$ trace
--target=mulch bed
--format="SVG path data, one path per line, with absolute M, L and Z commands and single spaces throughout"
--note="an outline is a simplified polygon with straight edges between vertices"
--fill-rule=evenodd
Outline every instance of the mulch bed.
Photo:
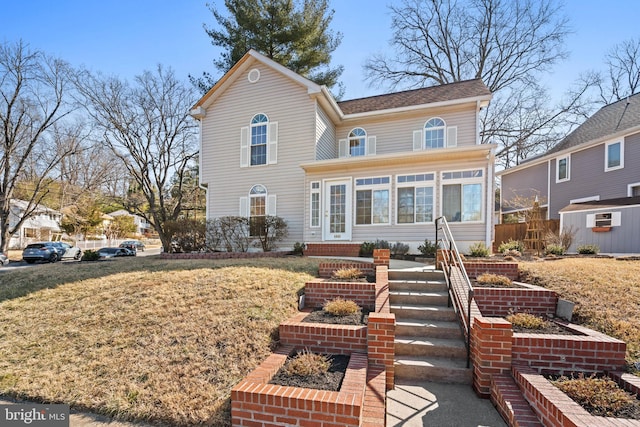
M 315 376 L 285 375 L 282 368 L 273 376 L 269 384 L 324 390 L 333 391 L 339 391 L 350 359 L 349 355 L 329 355 L 331 364 L 328 372 Z M 291 355 L 288 360 L 292 357 Z
M 335 316 L 321 309 L 312 312 L 303 319 L 302 322 L 307 323 L 323 323 L 328 324 L 351 325 L 359 326 L 367 324 L 369 311 L 365 310 L 361 311 L 352 315 L 344 316 Z
M 566 335 L 579 335 L 572 331 L 562 327 L 557 324 L 552 322 L 548 322 L 548 326 L 544 328 L 535 329 L 531 328 L 526 328 L 514 325 L 512 325 L 513 331 L 519 333 L 532 333 L 543 334 Z

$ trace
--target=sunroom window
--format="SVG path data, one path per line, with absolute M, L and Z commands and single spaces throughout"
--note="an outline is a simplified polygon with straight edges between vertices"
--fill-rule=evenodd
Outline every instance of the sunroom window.
M 434 192 L 433 186 L 434 178 L 434 173 L 423 173 L 425 174 L 405 175 L 397 176 L 397 224 L 422 223 L 433 222 Z
M 442 190 L 442 215 L 446 218 L 448 222 L 473 222 L 482 220 L 482 211 L 483 187 L 482 178 L 483 174 L 481 169 L 476 170 L 448 172 L 442 174 L 443 183 Z
M 390 177 L 373 177 L 371 178 L 360 178 L 355 180 L 356 192 L 356 225 L 381 224 L 389 224 L 390 190 L 389 191 Z

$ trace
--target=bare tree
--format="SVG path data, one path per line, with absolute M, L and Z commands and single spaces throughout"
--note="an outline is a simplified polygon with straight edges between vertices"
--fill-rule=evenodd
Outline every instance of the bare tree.
M 54 179 L 60 162 L 75 151 L 77 145 L 67 137 L 63 120 L 73 110 L 68 93 L 71 88 L 71 69 L 65 62 L 48 56 L 39 51 L 32 50 L 21 42 L 13 44 L 0 44 L 0 251 L 6 251 L 10 238 L 33 213 L 48 191 L 47 183 Z M 27 207 L 10 225 L 10 204 L 18 185 L 27 179 L 31 184 L 30 192 L 22 194 L 27 202 Z
M 191 167 L 197 153 L 196 126 L 188 113 L 195 100 L 194 90 L 178 81 L 171 69 L 165 69 L 159 65 L 155 72 L 146 71 L 135 78 L 134 86 L 114 77 L 95 76 L 87 72 L 78 80 L 78 90 L 84 95 L 89 113 L 100 131 L 104 142 L 125 167 L 131 180 L 129 187 L 129 197 L 122 202 L 126 208 L 144 217 L 156 230 L 166 251 L 171 248 L 171 237 L 163 225 L 180 217 L 184 195 L 182 188 L 186 171 Z
M 640 38 L 633 38 L 624 41 L 613 46 L 606 54 L 604 60 L 607 70 L 601 77 L 598 85 L 600 92 L 601 101 L 606 104 L 621 100 L 628 96 L 637 92 L 640 88 Z
M 482 114 L 481 143 L 499 143 L 498 159 L 506 166 L 514 164 L 525 155 L 541 150 L 562 138 L 557 129 L 569 130 L 561 126 L 571 122 L 584 110 L 584 90 L 579 88 L 557 106 L 550 107 L 544 89 L 536 83 L 540 75 L 566 56 L 563 45 L 565 37 L 569 32 L 567 20 L 561 13 L 561 7 L 553 0 L 404 0 L 399 4 L 390 6 L 394 31 L 389 54 L 375 54 L 365 64 L 366 79 L 374 86 L 386 85 L 393 89 L 417 88 L 434 84 L 443 84 L 472 79 L 481 79 L 494 94 L 494 100 Z

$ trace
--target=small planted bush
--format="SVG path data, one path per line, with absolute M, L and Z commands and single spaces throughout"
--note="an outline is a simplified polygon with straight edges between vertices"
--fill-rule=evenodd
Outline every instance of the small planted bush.
M 302 256 L 304 253 L 305 247 L 307 246 L 303 243 L 297 242 L 295 242 L 293 247 L 293 251 L 292 251 L 294 255 Z
M 546 246 L 545 247 L 545 254 L 548 255 L 562 255 L 565 253 L 565 249 L 562 245 L 556 244 L 551 244 Z
M 332 274 L 332 279 L 343 280 L 355 280 L 364 277 L 363 273 L 360 269 L 354 268 L 343 268 L 335 270 Z
M 577 253 L 580 254 L 590 254 L 594 255 L 597 254 L 600 250 L 599 246 L 594 244 L 584 244 L 586 245 L 581 245 L 577 247 Z
M 509 241 L 501 243 L 498 248 L 498 252 L 505 254 L 505 252 L 514 250 L 519 252 L 521 253 L 525 250 L 524 243 L 521 241 L 517 240 L 509 239 Z
M 81 260 L 84 261 L 95 261 L 100 259 L 100 254 L 96 251 L 90 250 L 86 250 L 83 254 Z
M 435 255 L 437 251 L 437 245 L 434 241 L 433 244 L 430 240 L 426 239 L 425 239 L 424 243 L 418 246 L 418 249 L 422 255 L 422 256 L 427 257 L 435 257 Z
M 390 254 L 393 256 L 400 257 L 406 255 L 409 251 L 409 246 L 406 244 L 399 242 L 397 242 L 391 246 L 390 250 Z
M 325 303 L 323 307 L 323 310 L 328 313 L 335 316 L 347 316 L 352 315 L 358 313 L 361 309 L 354 301 L 350 300 L 346 300 L 339 297 Z
M 329 370 L 330 366 L 330 361 L 327 356 L 311 352 L 307 348 L 290 359 L 285 365 L 282 372 L 286 375 L 291 376 L 295 375 L 304 377 L 321 375 Z
M 359 256 L 364 257 L 371 257 L 375 248 L 375 243 L 373 242 L 363 242 L 360 247 Z
M 472 257 L 485 257 L 489 256 L 490 252 L 490 251 L 483 242 L 478 242 L 471 245 L 470 246 L 468 255 Z
M 478 284 L 483 285 L 499 286 L 508 287 L 512 286 L 512 281 L 506 276 L 502 275 L 498 275 L 490 273 L 485 273 L 477 276 L 476 281 Z
M 508 321 L 513 325 L 517 327 L 528 329 L 543 329 L 549 326 L 550 322 L 538 316 L 528 313 L 515 313 L 507 316 L 506 319 Z

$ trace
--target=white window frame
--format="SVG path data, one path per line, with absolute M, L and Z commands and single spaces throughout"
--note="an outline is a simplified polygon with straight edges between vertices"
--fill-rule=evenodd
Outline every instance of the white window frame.
M 309 185 L 310 190 L 309 207 L 309 222 L 310 228 L 321 228 L 322 199 L 321 196 L 321 181 L 312 181 Z M 318 199 L 317 224 L 315 225 L 313 224 L 314 220 L 313 215 L 313 195 L 317 195 Z M 317 185 L 317 188 L 314 188 L 314 185 Z
M 262 113 L 258 113 L 253 116 L 250 123 L 249 130 L 249 166 L 263 166 L 269 164 L 269 125 L 270 123 L 269 118 L 266 114 Z M 252 148 L 259 146 L 252 144 L 253 137 L 253 133 L 254 129 L 264 126 L 265 135 L 264 136 L 265 139 L 264 144 L 259 144 L 260 146 L 264 145 L 265 154 L 264 159 L 264 163 L 260 163 L 252 164 Z M 258 116 L 262 116 L 266 118 L 266 122 L 260 122 L 254 123 L 254 121 Z
M 605 143 L 605 153 L 604 168 L 605 172 L 613 171 L 625 168 L 624 167 L 624 139 L 619 139 L 621 140 L 616 140 Z M 619 143 L 620 149 L 620 164 L 616 166 L 609 167 L 609 146 L 614 145 Z
M 471 169 L 442 171 L 440 175 L 440 183 L 439 187 L 440 199 L 440 216 L 444 216 L 444 185 L 461 185 L 460 221 L 451 221 L 452 223 L 461 224 L 476 224 L 484 222 L 486 213 L 485 194 L 485 176 L 486 170 L 481 168 L 475 168 Z M 480 184 L 480 219 L 472 221 L 463 221 L 464 214 L 463 210 L 464 204 L 464 185 Z M 455 173 L 474 172 L 476 171 L 480 171 L 482 176 L 476 177 L 466 177 L 446 179 L 443 177 L 447 173 Z
M 248 126 L 241 127 L 240 132 L 240 168 L 251 167 L 261 167 L 274 164 L 277 164 L 278 127 L 278 122 L 271 121 L 268 115 L 264 113 L 257 113 L 252 116 Z M 266 153 L 266 159 L 264 163 L 256 164 L 251 164 L 251 152 L 253 145 L 251 144 L 252 136 L 252 132 L 255 127 L 266 125 L 266 141 L 265 145 Z M 266 122 L 252 123 L 256 117 L 262 115 L 268 120 Z
M 391 176 L 387 175 L 383 175 L 381 176 L 354 177 L 353 208 L 353 225 L 359 227 L 366 227 L 386 225 L 391 225 L 391 207 L 392 201 Z M 357 191 L 366 191 L 368 190 L 372 191 L 372 195 L 375 190 L 386 190 L 388 194 L 387 218 L 387 222 L 381 223 L 373 223 L 373 206 L 371 206 L 371 213 L 372 215 L 370 224 L 358 224 L 357 221 L 358 217 L 357 204 Z M 376 178 L 387 179 L 388 183 L 372 184 L 364 184 L 358 185 L 356 181 L 363 179 L 378 179 Z M 372 205 L 374 201 L 373 197 L 371 198 Z
M 347 142 L 347 157 L 356 157 L 365 156 L 367 153 L 367 133 L 365 129 L 361 127 L 356 127 L 351 130 L 348 135 Z M 351 145 L 353 141 L 358 141 L 362 143 L 362 154 L 352 154 Z M 353 134 L 357 131 L 361 131 L 363 135 L 357 135 Z
M 568 154 L 565 156 L 558 157 L 554 160 L 556 160 L 556 168 L 555 173 L 556 183 L 558 183 L 570 181 L 571 171 L 570 173 L 571 167 L 571 156 L 572 155 Z M 566 177 L 561 179 L 559 174 L 560 168 L 559 169 L 560 161 L 566 159 Z
M 637 183 L 631 183 L 627 185 L 627 195 L 628 197 L 632 197 L 633 195 L 633 189 L 637 187 L 640 188 L 640 182 L 635 182 Z
M 396 185 L 395 194 L 395 214 L 395 223 L 400 226 L 409 226 L 417 224 L 433 224 L 437 216 L 436 213 L 436 172 L 420 172 L 418 173 L 396 175 L 395 180 Z M 432 221 L 420 222 L 416 221 L 416 188 L 432 188 Z M 400 210 L 398 204 L 400 200 L 398 192 L 402 188 L 414 188 L 414 207 L 413 212 L 414 222 L 399 222 L 399 212 Z M 420 175 L 432 175 L 432 179 L 428 180 L 405 182 L 399 182 L 401 177 L 416 176 Z
M 424 138 L 423 139 L 423 148 L 427 150 L 434 149 L 441 149 L 447 147 L 447 126 L 445 120 L 440 117 L 433 117 L 426 121 L 423 127 Z M 427 139 L 426 137 L 427 131 L 442 131 L 442 146 L 432 147 L 427 147 Z M 427 129 L 427 125 L 431 122 L 431 121 L 440 120 L 442 123 L 442 125 L 432 127 Z

